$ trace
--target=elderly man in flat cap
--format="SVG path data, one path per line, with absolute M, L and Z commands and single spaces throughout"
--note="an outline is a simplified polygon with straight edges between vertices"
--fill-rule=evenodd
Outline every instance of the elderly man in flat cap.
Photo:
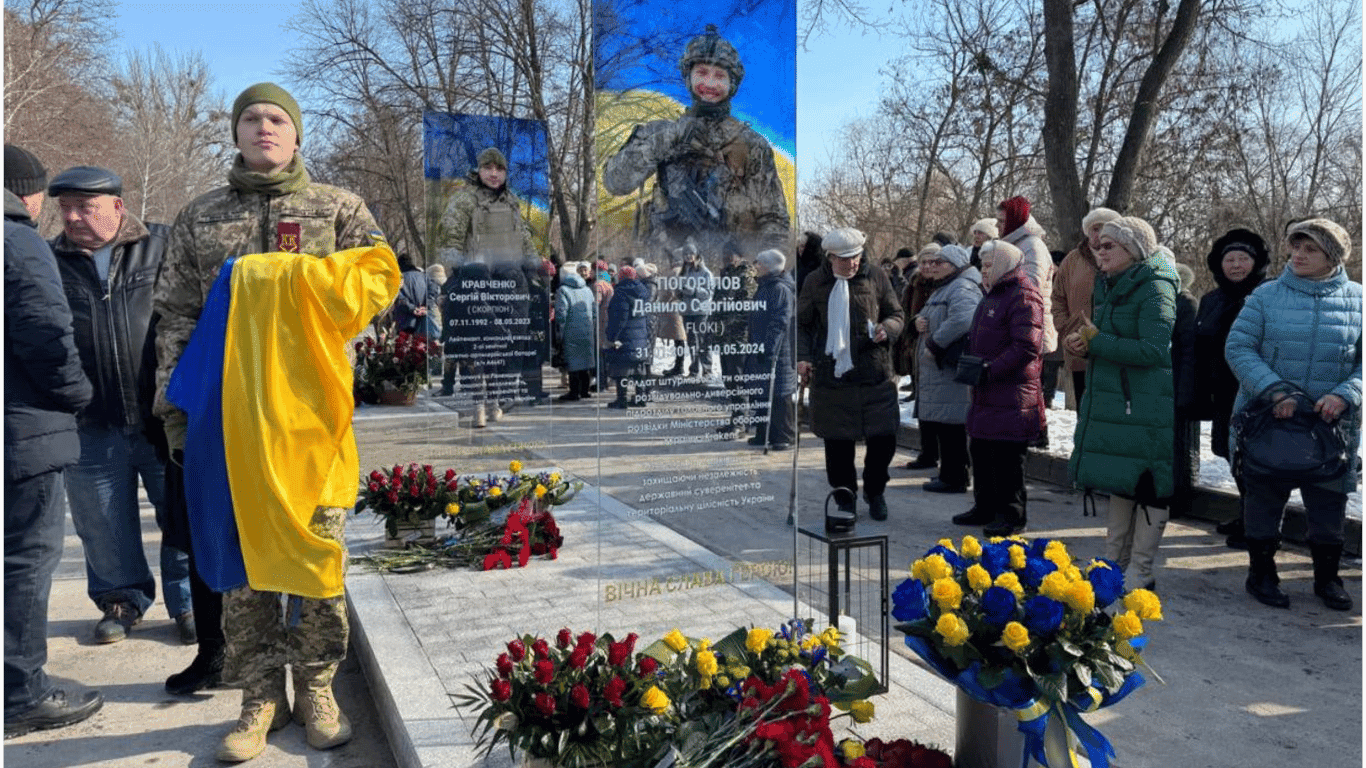
M 150 414 L 154 394 L 153 287 L 165 252 L 167 229 L 163 224 L 144 224 L 123 206 L 121 177 L 101 167 L 79 166 L 65 170 L 51 180 L 47 193 L 58 202 L 64 232 L 51 242 L 74 318 L 75 337 L 84 370 L 96 388 L 93 401 L 80 416 L 81 459 L 64 476 L 74 525 L 84 545 L 89 596 L 104 613 L 93 634 L 97 644 L 122 641 L 155 600 L 155 581 L 144 554 L 138 497 L 139 479 L 156 510 L 159 523 L 165 523 L 165 471 L 152 439 L 163 440 L 160 424 Z M 196 641 L 186 553 L 163 542 L 160 555 L 163 595 L 182 642 L 190 645 Z
M 888 468 L 895 453 L 900 417 L 896 383 L 891 361 L 891 347 L 905 326 L 905 315 L 886 274 L 864 257 L 865 236 L 855 228 L 839 228 L 824 236 L 822 243 L 828 257 L 820 269 L 810 274 L 801 289 L 796 312 L 798 377 L 811 386 L 810 408 L 812 432 L 824 440 L 827 477 L 832 489 L 847 489 L 847 493 L 836 494 L 840 517 L 827 514 L 826 527 L 834 533 L 852 529 L 856 516 L 858 476 L 855 466 L 855 444 L 861 440 L 867 443 L 863 465 L 863 494 L 872 520 L 886 520 L 889 511 L 883 494 L 889 478 Z

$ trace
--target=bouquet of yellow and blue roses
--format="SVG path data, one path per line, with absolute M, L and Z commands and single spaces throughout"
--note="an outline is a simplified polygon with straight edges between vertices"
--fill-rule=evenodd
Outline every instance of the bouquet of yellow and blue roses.
M 1058 767 L 1071 764 L 1069 754 L 1058 754 L 1057 744 L 1068 745 L 1069 732 L 1085 749 L 1093 767 L 1106 768 L 1114 752 L 1107 739 L 1083 721 L 1079 714 L 1115 704 L 1144 683 L 1142 653 L 1146 644 L 1144 621 L 1162 620 L 1161 603 L 1153 592 L 1141 588 L 1125 593 L 1122 570 L 1112 561 L 1098 558 L 1077 566 L 1061 541 L 1013 537 L 982 542 L 966 535 L 958 547 L 945 538 L 912 565 L 910 577 L 895 589 L 893 615 L 909 646 L 938 672 L 976 700 L 1016 711 L 1028 751 L 1041 765 Z M 1048 728 L 1063 729 L 1061 741 L 1056 737 L 1044 740 Z

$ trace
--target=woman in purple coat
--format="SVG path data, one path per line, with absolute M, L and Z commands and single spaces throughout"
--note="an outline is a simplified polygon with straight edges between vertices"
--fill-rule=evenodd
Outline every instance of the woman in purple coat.
M 984 369 L 973 391 L 966 422 L 973 470 L 974 509 L 954 517 L 955 524 L 983 526 L 986 537 L 1007 536 L 1025 529 L 1027 501 L 1024 479 L 1024 464 L 1028 444 L 1038 439 L 1045 427 L 1045 410 L 1040 379 L 1044 325 L 1043 299 L 1039 289 L 1021 267 L 1022 251 L 1001 240 L 987 242 L 980 250 L 985 295 L 975 312 L 966 354 L 983 358 Z

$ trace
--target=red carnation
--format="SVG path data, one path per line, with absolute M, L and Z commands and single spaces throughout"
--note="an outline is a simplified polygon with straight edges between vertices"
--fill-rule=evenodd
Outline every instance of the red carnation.
M 452 492 L 456 491 L 458 486 L 456 480 L 450 480 L 446 485 L 446 490 Z
M 549 657 L 549 647 L 547 642 L 543 639 L 538 639 L 532 644 L 532 649 L 533 653 L 537 659 L 545 659 Z
M 369 476 L 370 480 L 378 482 L 386 479 L 384 474 L 378 470 L 373 470 Z
M 554 680 L 554 663 L 548 659 L 544 659 L 534 663 L 534 676 L 536 681 L 544 685 L 548 685 Z
M 395 491 L 391 490 L 385 494 L 385 498 L 389 503 L 394 504 L 398 502 L 398 495 Z
M 429 464 L 424 464 L 422 466 L 423 472 L 429 476 L 433 474 L 434 470 L 433 466 Z
M 496 668 L 500 677 L 506 679 L 510 677 L 514 669 L 514 664 L 507 654 L 500 654 L 496 662 Z
M 495 679 L 491 685 L 491 696 L 494 701 L 503 702 L 510 700 L 512 691 L 511 684 L 507 680 Z
M 457 476 L 457 472 L 453 469 L 447 469 L 444 475 L 444 479 L 448 482 L 454 480 Z
M 590 704 L 590 695 L 586 686 L 581 683 L 575 685 L 571 688 L 570 695 L 570 700 L 573 705 L 580 709 L 588 709 Z
M 623 706 L 622 696 L 626 689 L 626 682 L 619 677 L 614 676 L 603 689 L 603 695 L 605 700 L 613 707 L 619 707 Z
M 380 486 L 377 482 L 373 482 L 368 483 L 368 487 L 369 491 L 373 492 L 377 492 L 380 490 Z
M 539 693 L 534 696 L 534 705 L 542 714 L 548 717 L 553 716 L 556 710 L 556 705 L 554 697 L 546 693 Z
M 415 498 L 420 497 L 421 493 L 417 485 L 415 484 L 410 485 L 408 490 L 410 495 Z
M 395 477 L 402 477 L 403 470 L 400 465 L 395 465 L 392 469 L 392 475 Z
M 655 674 L 658 668 L 658 662 L 652 657 L 646 656 L 642 656 L 639 662 L 639 668 L 642 676 L 651 676 Z
M 521 662 L 526 656 L 527 649 L 524 642 L 520 639 L 515 639 L 507 644 L 508 651 L 511 658 L 514 662 Z

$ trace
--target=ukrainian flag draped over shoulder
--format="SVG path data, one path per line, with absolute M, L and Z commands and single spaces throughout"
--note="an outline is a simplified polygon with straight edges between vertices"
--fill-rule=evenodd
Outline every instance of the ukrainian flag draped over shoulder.
M 302 254 L 275 253 L 238 257 L 231 276 L 231 301 L 225 342 L 223 380 L 223 433 L 229 484 L 248 582 L 254 590 L 281 592 L 313 598 L 335 598 L 343 593 L 344 552 L 340 543 L 315 535 L 308 527 L 317 507 L 350 507 L 356 502 L 359 465 L 352 424 L 354 410 L 352 369 L 345 344 L 396 297 L 402 281 L 393 251 L 382 246 L 350 249 L 321 258 Z

